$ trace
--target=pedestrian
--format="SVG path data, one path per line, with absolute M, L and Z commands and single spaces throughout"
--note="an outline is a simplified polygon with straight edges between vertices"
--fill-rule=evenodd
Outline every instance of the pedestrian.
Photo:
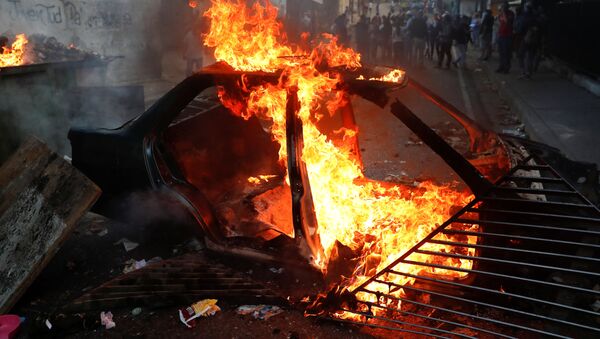
M 453 34 L 455 56 L 455 60 L 453 62 L 454 65 L 459 68 L 466 68 L 466 56 L 467 46 L 471 39 L 469 24 L 469 18 L 465 16 L 461 18 L 457 18 L 454 25 Z
M 509 5 L 506 1 L 502 4 L 502 8 L 498 18 L 499 27 L 498 30 L 498 36 L 499 66 L 496 72 L 508 74 L 511 66 L 512 43 L 513 33 L 514 13 L 509 9 Z
M 419 66 L 419 67 L 423 66 L 424 60 L 424 55 L 427 36 L 427 24 L 422 11 L 418 11 L 415 16 L 411 20 L 408 27 L 409 35 L 412 42 L 413 48 L 412 55 L 411 59 L 414 64 Z
M 524 17 L 523 14 L 523 10 L 522 6 L 515 7 L 515 15 L 513 27 L 512 47 L 512 51 L 514 51 L 518 54 L 520 47 L 522 39 L 522 29 Z
M 436 48 L 436 44 L 440 29 L 441 25 L 441 21 L 439 15 L 436 14 L 430 21 L 428 25 L 428 41 L 426 51 L 426 56 L 431 60 L 433 59 Z
M 394 65 L 399 66 L 404 65 L 404 43 L 403 22 L 401 16 L 397 16 L 393 22 L 392 40 L 393 48 L 393 59 Z
M 385 62 L 389 62 L 392 58 L 392 25 L 389 15 L 382 18 L 382 24 L 379 32 L 380 36 L 379 38 L 380 44 L 382 51 L 382 57 Z
M 369 51 L 369 47 L 370 43 L 369 38 L 369 27 L 368 18 L 363 14 L 360 18 L 358 22 L 355 27 L 355 32 L 357 47 L 358 52 L 366 59 L 369 59 L 370 56 Z
M 537 53 L 539 48 L 541 35 L 539 26 L 531 2 L 528 2 L 525 6 L 522 17 L 521 24 L 519 28 L 519 34 L 523 37 L 519 47 L 518 56 L 519 62 L 522 72 L 521 78 L 529 79 L 532 75 Z
M 479 41 L 481 22 L 481 13 L 477 11 L 473 15 L 469 24 L 470 30 L 471 39 L 472 43 L 475 47 L 480 48 L 480 41 Z
M 342 13 L 334 20 L 334 24 L 333 26 L 334 30 L 334 34 L 338 37 L 338 41 L 343 45 L 348 45 L 348 41 L 347 22 L 346 13 Z
M 494 22 L 494 18 L 492 14 L 491 10 L 487 9 L 484 13 L 482 18 L 480 32 L 481 54 L 479 60 L 487 61 L 492 53 L 492 37 Z
M 412 56 L 413 58 L 413 40 L 409 28 L 413 19 L 413 14 L 410 10 L 405 13 L 405 24 L 403 28 L 404 39 L 404 47 L 403 47 L 405 54 L 405 62 L 408 66 L 413 63 Z
M 381 18 L 378 12 L 371 20 L 369 26 L 370 46 L 371 59 L 374 63 L 377 59 L 378 55 L 378 43 L 377 41 L 379 33 L 379 27 L 381 24 Z
M 186 76 L 190 76 L 197 70 L 203 66 L 203 51 L 202 34 L 203 28 L 201 24 L 195 23 L 193 27 L 187 32 L 184 38 L 184 50 L 183 57 L 186 61 L 187 64 L 186 69 Z
M 445 58 L 446 60 L 446 68 L 449 68 L 452 58 L 451 54 L 452 38 L 452 20 L 451 16 L 447 12 L 442 17 L 441 23 L 441 27 L 437 42 L 438 48 L 438 67 L 441 68 Z

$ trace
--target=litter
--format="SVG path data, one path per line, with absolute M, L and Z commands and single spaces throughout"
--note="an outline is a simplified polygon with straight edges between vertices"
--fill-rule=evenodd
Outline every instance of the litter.
M 45 325 L 46 325 L 48 329 L 52 329 L 52 325 L 50 321 L 47 319 L 45 321 Z
M 195 326 L 195 319 L 202 316 L 206 317 L 213 315 L 221 309 L 216 305 L 217 301 L 216 299 L 205 299 L 195 303 L 188 307 L 179 309 L 179 317 L 182 323 L 186 325 L 189 329 Z
M 274 273 L 279 274 L 283 273 L 284 269 L 282 268 L 276 269 L 278 268 L 271 267 L 269 270 Z
M 134 308 L 131 312 L 131 313 L 133 316 L 137 316 L 141 314 L 142 313 L 142 309 L 141 307 L 138 307 Z
M 283 312 L 283 311 L 280 307 L 271 305 L 242 305 L 237 308 L 236 311 L 237 314 L 244 315 L 252 314 L 252 316 L 256 319 L 262 320 L 266 320 L 270 318 Z
M 100 317 L 101 323 L 107 330 L 116 327 L 116 323 L 113 320 L 113 315 L 110 311 L 108 312 L 102 312 L 100 313 Z
M 126 238 L 123 238 L 112 244 L 115 245 L 123 244 L 124 247 L 127 252 L 128 252 L 138 247 L 140 245 L 137 243 L 133 242 Z
M 600 309 L 600 300 L 596 300 L 591 306 L 591 307 L 594 312 L 598 312 Z
M 128 273 L 144 267 L 148 264 L 147 263 L 145 259 L 139 260 L 139 261 L 132 259 L 129 260 L 125 262 L 126 265 L 123 270 L 123 273 Z
M 145 259 L 139 260 L 131 259 L 125 262 L 126 265 L 123 270 L 123 273 L 128 273 L 142 268 L 148 265 L 149 264 L 160 261 L 163 259 L 160 257 L 155 257 L 147 261 Z

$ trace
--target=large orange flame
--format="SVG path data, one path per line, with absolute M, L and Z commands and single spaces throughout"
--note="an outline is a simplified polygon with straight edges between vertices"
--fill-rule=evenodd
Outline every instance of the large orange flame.
M 353 154 L 349 143 L 334 142 L 318 129 L 316 123 L 320 119 L 316 111 L 325 106 L 333 115 L 345 97 L 335 90 L 341 79 L 338 73 L 318 71 L 324 61 L 331 67 L 344 67 L 353 69 L 361 66 L 359 54 L 338 44 L 335 36 L 325 35 L 312 43 L 314 50 L 306 51 L 288 44 L 281 24 L 276 19 L 278 10 L 267 2 L 264 6 L 257 2 L 249 9 L 242 0 L 213 0 L 212 7 L 204 14 L 211 21 L 210 30 L 204 41 L 206 46 L 213 47 L 216 60 L 226 62 L 238 71 L 282 72 L 279 84 L 265 84 L 248 88 L 244 81 L 241 86 L 247 94 L 247 100 L 241 104 L 227 95 L 227 89 L 219 89 L 222 103 L 244 118 L 254 116 L 271 121 L 272 138 L 280 145 L 279 159 L 286 164 L 286 88 L 296 87 L 301 108 L 298 114 L 302 122 L 304 145 L 302 158 L 307 167 L 318 224 L 318 230 L 325 256 L 316 260 L 323 270 L 332 258 L 336 241 L 361 254 L 353 276 L 345 282 L 349 288 L 362 283 L 377 270 L 383 268 L 423 238 L 452 214 L 455 206 L 467 203 L 471 196 L 468 192 L 459 192 L 446 185 L 438 185 L 428 182 L 412 188 L 367 179 L 362 172 L 362 165 Z M 470 268 L 472 263 L 468 260 L 460 261 L 450 259 L 442 264 Z M 404 72 L 397 70 L 380 79 L 371 80 L 398 81 Z M 412 283 L 412 278 L 398 277 L 398 284 Z M 344 138 L 352 137 L 357 131 L 343 130 Z M 430 273 L 443 275 L 451 273 L 430 268 Z M 445 251 L 444 245 L 435 245 L 431 250 Z M 402 268 L 410 272 L 424 269 L 415 267 Z M 411 259 L 429 261 L 428 257 L 419 258 L 417 253 Z M 384 287 L 371 286 L 375 289 Z
M 28 42 L 25 34 L 18 34 L 15 40 L 10 48 L 4 47 L 0 54 L 0 68 L 5 67 L 22 65 L 24 62 L 25 47 Z

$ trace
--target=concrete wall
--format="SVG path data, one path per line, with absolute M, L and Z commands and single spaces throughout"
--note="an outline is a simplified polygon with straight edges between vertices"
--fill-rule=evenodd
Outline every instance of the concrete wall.
M 92 50 L 106 56 L 123 56 L 124 58 L 113 61 L 109 67 L 109 80 L 116 82 L 130 82 L 160 76 L 160 65 L 161 37 L 159 24 L 162 12 L 161 0 L 0 0 L 0 34 L 12 35 L 23 32 L 29 35 L 39 33 L 55 37 L 61 42 L 68 45 L 72 43 L 81 48 Z

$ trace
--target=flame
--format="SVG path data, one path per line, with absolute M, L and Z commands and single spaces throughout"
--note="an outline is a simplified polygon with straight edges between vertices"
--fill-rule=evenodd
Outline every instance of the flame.
M 4 67 L 15 66 L 23 65 L 24 61 L 25 46 L 27 45 L 28 41 L 25 34 L 17 34 L 15 40 L 10 48 L 4 46 L 1 54 L 0 52 L 0 68 Z
M 325 255 L 321 268 L 325 272 L 328 261 L 334 259 L 336 241 L 359 253 L 359 260 L 353 275 L 344 282 L 348 288 L 356 287 L 377 271 L 388 265 L 400 255 L 426 236 L 455 212 L 455 206 L 465 204 L 473 197 L 467 192 L 456 191 L 450 186 L 425 182 L 414 188 L 370 180 L 362 173 L 362 165 L 352 153 L 351 141 L 356 131 L 341 129 L 342 142 L 333 142 L 317 128 L 318 111 L 325 107 L 332 115 L 348 96 L 334 89 L 341 83 L 341 75 L 331 69 L 338 68 L 356 69 L 361 66 L 359 54 L 338 44 L 336 36 L 325 34 L 312 43 L 313 49 L 309 51 L 288 44 L 281 24 L 276 19 L 278 10 L 267 1 L 263 6 L 258 1 L 249 9 L 242 0 L 213 0 L 211 8 L 204 14 L 210 21 L 210 30 L 204 41 L 206 46 L 214 48 L 215 58 L 228 64 L 239 71 L 281 72 L 279 83 L 250 86 L 242 77 L 239 86 L 244 94 L 242 101 L 231 94 L 227 88 L 219 88 L 219 96 L 223 104 L 236 114 L 246 119 L 254 115 L 271 123 L 271 135 L 280 146 L 279 157 L 282 164 L 286 165 L 286 110 L 287 88 L 297 88 L 300 105 L 298 115 L 302 123 L 304 146 L 302 153 L 310 181 L 320 239 Z M 426 271 L 432 274 L 462 277 L 465 273 L 406 265 L 402 270 L 413 273 Z M 456 267 L 471 268 L 472 261 L 447 258 L 436 258 L 436 263 Z M 403 71 L 395 70 L 381 78 L 372 80 L 399 82 L 404 75 Z M 429 244 L 426 249 L 444 252 L 456 250 L 439 244 Z M 432 256 L 413 254 L 409 259 L 431 262 Z M 415 279 L 398 276 L 396 283 L 400 285 L 410 283 Z M 387 291 L 387 287 L 371 284 L 369 288 Z M 324 64 L 329 66 L 330 71 L 319 71 Z M 470 237 L 469 242 L 476 242 L 475 237 Z M 252 183 L 257 178 L 248 178 Z
M 249 183 L 257 185 L 263 182 L 269 182 L 271 178 L 272 179 L 277 177 L 277 175 L 260 175 L 257 177 L 251 177 L 247 178 L 247 180 Z
M 378 81 L 387 82 L 398 83 L 402 82 L 403 79 L 405 75 L 404 71 L 398 69 L 394 69 L 387 74 L 381 77 L 372 77 L 367 80 L 372 81 Z M 364 76 L 360 75 L 357 79 L 358 80 L 366 80 Z
M 198 5 L 197 0 L 189 0 L 188 2 L 188 6 L 192 8 L 197 8 Z

